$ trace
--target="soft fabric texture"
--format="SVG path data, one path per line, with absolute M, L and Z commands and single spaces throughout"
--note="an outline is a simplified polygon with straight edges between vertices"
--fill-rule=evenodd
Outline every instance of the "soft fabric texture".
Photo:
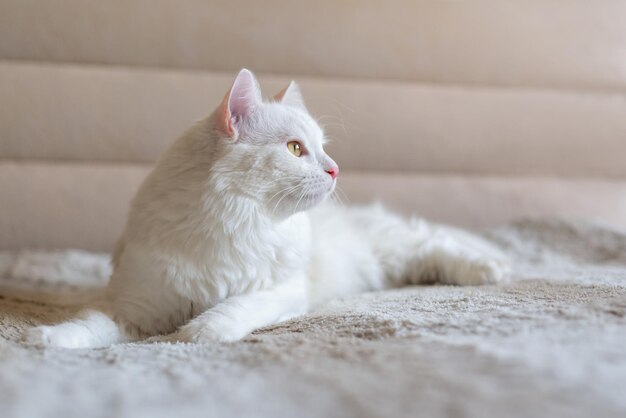
M 510 1 L 487 0 L 477 1 L 401 0 L 385 3 L 375 0 L 350 1 L 320 0 L 251 2 L 247 0 L 211 1 L 126 0 L 122 3 L 93 0 L 3 0 L 0 4 L 0 57 L 20 60 L 153 67 L 168 67 L 232 71 L 252 63 L 259 72 L 350 78 L 374 78 L 434 83 L 586 89 L 623 89 L 626 85 L 626 74 L 623 69 L 626 3 L 616 0 L 590 2 L 586 0 Z
M 347 205 L 370 204 L 375 197 L 395 211 L 409 216 L 416 213 L 430 220 L 471 228 L 483 228 L 526 216 L 538 217 L 558 213 L 561 218 L 603 219 L 608 222 L 626 228 L 626 181 L 609 179 L 484 176 L 396 173 L 345 170 L 341 172 L 337 194 Z M 0 250 L 81 248 L 96 251 L 110 251 L 122 232 L 127 214 L 128 203 L 151 167 L 133 164 L 95 164 L 59 163 L 33 160 L 21 162 L 0 162 L 0 188 L 3 197 L 0 221 Z
M 626 106 L 620 91 L 595 92 L 497 88 L 492 86 L 473 87 L 411 83 L 386 83 L 379 80 L 298 77 L 308 107 L 331 139 L 328 149 L 344 169 L 445 173 L 624 177 L 626 170 L 620 158 L 626 133 Z M 74 64 L 43 64 L 0 61 L 0 96 L 7 105 L 0 107 L 0 120 L 3 130 L 0 140 L 0 158 L 21 160 L 28 159 L 85 162 L 152 163 L 183 130 L 208 113 L 224 96 L 232 81 L 233 73 L 174 71 L 170 70 L 83 66 Z M 290 77 L 264 75 L 259 78 L 267 98 L 286 86 Z
M 419 213 L 431 220 L 467 227 L 485 227 L 525 216 L 546 216 L 598 218 L 626 227 L 626 166 L 622 162 L 626 147 L 626 103 L 618 91 L 593 92 L 498 88 L 488 85 L 474 87 L 410 83 L 388 83 L 378 79 L 307 78 L 294 75 L 301 84 L 310 111 L 320 121 L 331 140 L 326 149 L 341 166 L 340 187 L 353 204 L 379 200 L 402 213 Z M 175 137 L 222 99 L 233 74 L 157 69 L 0 61 L 0 195 L 4 197 L 0 219 L 0 249 L 23 249 L 80 248 L 110 252 L 123 227 L 129 200 L 155 159 Z M 263 74 L 262 83 L 267 98 L 284 87 L 291 78 Z
M 4 0 L 0 4 L 0 195 L 4 197 L 0 222 L 0 249 L 75 248 L 112 251 L 114 240 L 121 232 L 128 203 L 144 172 L 175 136 L 222 98 L 235 70 L 245 66 L 262 73 L 263 87 L 273 94 L 293 78 L 300 80 L 310 111 L 325 124 L 331 140 L 328 151 L 342 167 L 342 188 L 348 173 L 357 179 L 346 193 L 353 200 L 383 200 L 387 206 L 457 225 L 475 227 L 489 226 L 523 216 L 593 217 L 626 226 L 625 178 L 626 118 L 623 25 L 625 2 L 552 1 L 530 3 L 524 0 L 467 2 L 441 1 L 355 2 L 305 1 L 290 5 L 274 1 L 261 3 L 140 0 L 120 2 Z M 104 199 L 93 191 L 101 188 L 112 197 Z
M 415 287 L 365 294 L 334 301 L 304 317 L 258 331 L 239 343 L 206 345 L 151 342 L 119 345 L 97 350 L 36 349 L 23 347 L 17 340 L 26 327 L 63 320 L 78 308 L 73 301 L 91 296 L 105 282 L 109 271 L 107 255 L 76 251 L 1 253 L 2 295 L 0 302 L 0 404 L 4 418 L 43 415 L 54 417 L 160 416 L 377 417 L 387 416 L 476 417 L 526 416 L 617 417 L 626 414 L 624 391 L 626 371 L 626 234 L 607 226 L 553 221 L 524 221 L 490 231 L 486 235 L 517 260 L 511 284 L 465 288 L 442 286 Z

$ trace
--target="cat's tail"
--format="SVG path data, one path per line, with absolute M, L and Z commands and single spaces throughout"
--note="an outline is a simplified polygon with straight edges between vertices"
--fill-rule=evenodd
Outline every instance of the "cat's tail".
M 72 320 L 55 325 L 43 325 L 26 330 L 21 339 L 27 344 L 42 347 L 85 348 L 96 348 L 105 347 L 117 343 L 127 342 L 135 340 L 125 325 L 115 321 L 110 313 L 105 309 L 84 309 Z

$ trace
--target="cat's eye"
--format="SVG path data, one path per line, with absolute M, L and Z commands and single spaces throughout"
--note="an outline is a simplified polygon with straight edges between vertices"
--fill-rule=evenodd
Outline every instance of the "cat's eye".
M 297 141 L 291 141 L 287 143 L 287 146 L 290 152 L 297 157 L 300 157 L 302 154 L 302 148 L 301 144 Z

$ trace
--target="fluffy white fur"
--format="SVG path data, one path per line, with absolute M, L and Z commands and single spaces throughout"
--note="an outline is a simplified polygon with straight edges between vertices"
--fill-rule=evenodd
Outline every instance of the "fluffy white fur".
M 162 157 L 142 185 L 132 203 L 125 231 L 119 241 L 113 257 L 114 268 L 105 301 L 82 312 L 76 320 L 52 326 L 32 327 L 23 338 L 30 344 L 64 347 L 97 347 L 168 333 L 172 340 L 205 342 L 236 341 L 257 328 L 298 316 L 325 300 L 342 295 L 411 284 L 439 282 L 466 286 L 498 282 L 507 276 L 506 262 L 496 248 L 475 235 L 415 219 L 408 221 L 385 211 L 382 207 L 346 208 L 323 202 L 334 190 L 338 166 L 324 151 L 324 133 L 308 113 L 297 85 L 293 82 L 270 101 L 263 103 L 257 81 L 249 70 L 242 70 L 216 112 L 187 131 Z M 299 141 L 304 152 L 298 158 L 286 146 L 291 141 Z

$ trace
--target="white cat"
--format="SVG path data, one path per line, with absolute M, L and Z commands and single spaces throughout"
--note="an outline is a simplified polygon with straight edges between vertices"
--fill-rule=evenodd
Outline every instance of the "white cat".
M 81 313 L 76 320 L 52 326 L 41 326 L 28 330 L 23 339 L 30 344 L 63 347 L 99 347 L 171 332 L 170 340 L 206 342 L 236 341 L 258 328 L 299 316 L 326 299 L 358 292 L 423 283 L 470 285 L 499 282 L 507 277 L 507 263 L 499 251 L 481 238 L 461 231 L 416 220 L 407 221 L 380 208 L 344 208 L 322 202 L 334 191 L 339 166 L 324 151 L 324 134 L 305 107 L 299 88 L 293 81 L 270 102 L 263 102 L 257 81 L 249 70 L 242 69 L 220 106 L 210 117 L 197 123 L 164 154 L 140 188 L 131 205 L 125 232 L 119 241 L 113 257 L 114 270 L 103 303 Z

